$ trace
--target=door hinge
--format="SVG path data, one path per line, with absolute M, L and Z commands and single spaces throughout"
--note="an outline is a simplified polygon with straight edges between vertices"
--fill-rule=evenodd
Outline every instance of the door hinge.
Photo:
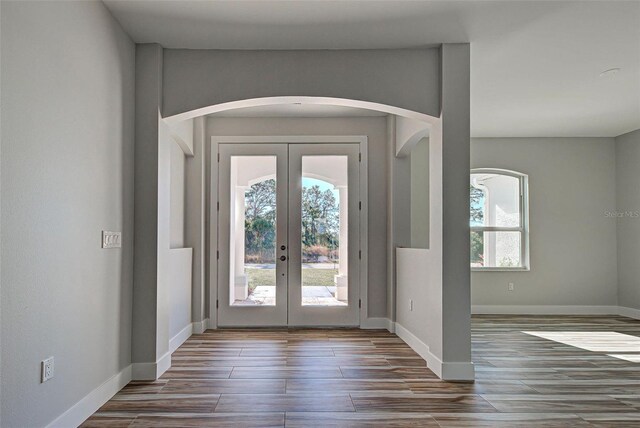
M 362 306 L 362 303 L 360 298 L 359 300 L 359 308 L 363 307 Z
M 359 250 L 359 259 L 361 259 L 362 252 L 363 251 Z
M 218 203 L 217 201 L 217 211 L 219 211 L 220 205 L 219 201 Z
M 359 162 L 361 162 L 361 157 L 362 159 L 361 153 L 359 153 Z
M 216 300 L 216 308 L 220 307 L 219 306 L 219 302 L 220 301 Z
M 363 209 L 362 208 L 362 203 L 363 202 L 359 201 L 359 210 Z
M 218 162 L 220 162 L 220 152 L 219 154 L 218 152 L 217 157 Z
M 216 251 L 217 259 L 219 259 L 219 251 Z

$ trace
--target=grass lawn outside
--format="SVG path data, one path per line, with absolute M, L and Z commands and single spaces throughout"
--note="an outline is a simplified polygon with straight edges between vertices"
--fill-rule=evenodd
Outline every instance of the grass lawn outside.
M 334 286 L 334 276 L 338 274 L 338 269 L 321 269 L 303 268 L 302 272 L 303 280 L 303 286 Z M 248 278 L 250 292 L 254 290 L 256 286 L 260 285 L 267 286 L 276 286 L 276 280 L 275 269 L 245 268 L 245 272 Z

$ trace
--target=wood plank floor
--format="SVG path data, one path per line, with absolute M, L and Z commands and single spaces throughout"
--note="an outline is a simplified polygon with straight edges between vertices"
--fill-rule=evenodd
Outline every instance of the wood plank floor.
M 397 427 L 575 427 L 640 427 L 640 321 L 614 316 L 474 316 L 472 322 L 472 346 L 476 372 L 476 383 L 450 383 L 439 380 L 425 365 L 424 361 L 398 337 L 385 331 L 345 329 L 327 330 L 220 330 L 192 336 L 173 355 L 171 368 L 156 382 L 131 382 L 84 423 L 82 427 L 187 427 L 206 426 L 251 427 L 334 427 L 338 426 Z

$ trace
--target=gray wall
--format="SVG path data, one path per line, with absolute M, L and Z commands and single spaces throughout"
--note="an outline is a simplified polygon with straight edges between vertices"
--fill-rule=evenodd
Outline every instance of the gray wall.
M 205 232 L 206 228 L 206 181 L 204 152 L 206 128 L 206 117 L 198 117 L 193 120 L 194 127 L 193 134 L 193 155 L 185 160 L 185 206 L 189 208 L 185 210 L 185 246 L 193 248 L 192 283 L 192 322 L 201 322 L 206 319 L 206 296 L 205 289 L 208 260 L 205 260 L 206 250 Z
M 440 131 L 442 159 L 442 304 L 436 303 L 442 311 L 442 361 L 460 363 L 469 369 L 461 378 L 473 379 L 473 368 L 470 363 L 471 359 L 470 307 L 471 303 L 470 288 L 470 236 L 468 232 L 469 215 L 470 121 L 470 44 L 443 44 L 441 50 L 441 101 L 442 107 Z M 430 134 L 430 144 L 437 144 L 437 137 Z M 442 378 L 452 379 L 446 372 L 444 365 Z M 439 356 L 436 346 L 434 353 Z
M 618 300 L 620 306 L 640 309 L 640 217 L 640 129 L 633 132 L 619 136 L 615 140 L 616 170 L 616 210 L 619 214 L 617 218 L 617 232 Z
M 183 342 L 184 336 L 176 336 L 191 325 L 192 313 L 192 254 L 193 252 L 191 248 L 178 248 L 168 250 L 168 267 L 165 274 L 168 279 L 168 303 L 169 309 L 168 313 L 169 319 L 169 351 L 171 352 Z
M 392 321 L 396 321 L 396 310 L 398 294 L 397 285 L 397 256 L 396 247 L 411 247 L 411 161 L 410 157 L 399 158 L 395 156 L 395 118 L 388 124 L 388 128 L 394 128 L 387 154 L 389 158 L 387 175 L 388 179 L 387 185 L 389 194 L 388 201 L 389 206 L 387 214 L 388 218 L 387 233 L 387 253 L 388 261 L 387 270 L 389 289 L 387 295 L 387 315 Z
M 471 149 L 471 168 L 492 167 L 514 170 L 529 175 L 530 229 L 531 271 L 525 272 L 472 272 L 472 304 L 477 305 L 617 305 L 616 220 L 606 217 L 605 212 L 615 210 L 615 151 L 613 138 L 500 138 L 496 139 L 473 139 Z M 507 292 L 509 282 L 515 283 L 515 291 Z M 633 168 L 637 168 L 637 159 Z M 632 254 L 637 258 L 637 251 Z
M 182 149 L 176 142 L 171 142 L 171 163 L 170 168 L 171 172 L 170 193 L 170 248 L 182 248 L 184 244 L 185 225 L 184 221 L 185 215 L 185 155 Z
M 159 364 L 156 368 L 156 378 L 163 373 L 160 361 L 166 358 L 169 351 L 171 338 L 170 331 L 171 315 L 175 308 L 171 301 L 171 290 L 176 283 L 172 273 L 173 264 L 170 249 L 170 221 L 171 147 L 174 141 L 169 128 L 164 121 L 160 119 L 158 129 L 157 151 L 158 155 L 157 210 L 157 273 L 155 319 L 155 362 Z M 134 380 L 144 376 L 138 376 L 137 370 L 134 370 Z M 152 308 L 152 302 L 140 302 Z M 139 305 L 136 299 L 134 294 L 134 305 Z M 134 283 L 136 288 L 141 284 Z M 138 345 L 135 341 L 134 347 Z
M 410 153 L 411 171 L 411 201 L 410 205 L 411 217 L 411 248 L 429 248 L 429 147 L 427 138 L 422 138 Z
M 2 356 L 2 386 L 1 407 L 3 427 L 37 427 L 49 423 L 85 396 L 131 363 L 131 328 L 133 189 L 134 45 L 100 2 L 3 2 L 1 6 L 2 174 L 1 310 Z M 100 248 L 102 229 L 123 231 L 123 248 L 106 250 Z M 40 385 L 40 360 L 55 356 L 55 378 Z
M 368 220 L 369 224 L 368 259 L 368 317 L 387 317 L 386 301 L 387 297 L 386 232 L 387 223 L 386 214 L 387 201 L 386 164 L 387 148 L 386 117 L 359 117 L 357 118 L 208 118 L 207 141 L 210 141 L 210 136 L 215 135 L 363 135 L 368 136 L 369 176 L 368 180 L 369 192 L 369 211 Z M 207 164 L 211 157 L 206 156 Z
M 166 312 L 162 304 L 163 296 L 159 286 L 158 270 L 162 268 L 158 263 L 159 231 L 165 231 L 159 222 L 160 186 L 160 179 L 168 179 L 159 168 L 161 164 L 169 166 L 167 161 L 161 158 L 160 150 L 166 146 L 159 144 L 161 137 L 168 138 L 169 130 L 162 129 L 164 134 L 160 134 L 162 122 L 159 117 L 162 100 L 162 48 L 156 44 L 137 44 L 136 48 L 135 69 L 136 88 L 135 93 L 135 171 L 134 188 L 135 198 L 134 207 L 135 225 L 134 270 L 132 348 L 132 362 L 137 363 L 153 363 L 168 350 L 168 342 L 165 350 L 162 346 L 164 326 L 159 325 L 163 320 L 159 312 Z M 134 366 L 134 377 L 138 377 Z
M 164 169 L 168 169 L 169 180 L 168 187 L 169 200 L 168 215 L 168 234 L 165 241 L 159 239 L 159 251 L 163 253 L 158 258 L 165 258 L 167 262 L 163 266 L 164 272 L 163 277 L 169 279 L 164 283 L 168 291 L 169 341 L 191 324 L 192 310 L 192 248 L 184 248 L 185 232 L 185 153 L 172 136 L 165 141 L 164 139 L 158 143 L 167 145 L 169 153 L 168 165 L 163 161 Z M 162 123 L 161 128 L 161 136 L 165 136 L 163 130 L 167 130 Z M 167 183 L 159 191 L 166 191 Z M 159 218 L 164 217 L 159 212 Z M 160 153 L 166 152 L 161 149 Z
M 377 50 L 248 51 L 168 49 L 164 50 L 164 89 L 163 112 L 165 117 L 217 104 L 247 99 L 278 96 L 307 96 L 332 97 L 374 102 L 407 109 L 437 117 L 440 115 L 439 94 L 439 61 L 437 48 L 423 49 Z

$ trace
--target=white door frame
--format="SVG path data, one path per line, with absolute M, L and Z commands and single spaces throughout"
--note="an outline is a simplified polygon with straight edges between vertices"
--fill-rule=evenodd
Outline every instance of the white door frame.
M 360 211 L 360 248 L 361 252 L 360 269 L 360 327 L 368 319 L 367 303 L 368 299 L 367 289 L 368 279 L 367 275 L 368 269 L 368 136 L 356 135 L 313 135 L 295 136 L 289 135 L 287 136 L 211 136 L 210 188 L 209 209 L 209 316 L 209 328 L 217 328 L 218 276 L 217 264 L 218 248 L 218 162 L 219 144 L 228 143 L 244 143 L 248 144 L 265 143 L 282 143 L 293 144 L 297 143 L 310 144 L 323 144 L 358 143 L 360 148 L 360 164 L 359 191 L 362 207 Z
M 359 223 L 360 219 L 359 170 L 359 144 L 288 144 L 289 164 L 289 209 L 288 216 L 289 262 L 289 281 L 288 322 L 290 326 L 360 326 L 359 284 L 360 266 L 360 232 Z M 303 305 L 302 244 L 302 227 L 303 159 L 307 156 L 337 156 L 345 160 L 348 174 L 347 183 L 347 201 L 340 201 L 341 208 L 347 208 L 347 227 L 348 239 L 340 241 L 341 250 L 347 249 L 348 275 L 348 282 L 357 286 L 347 287 L 348 299 L 348 306 L 332 305 Z M 357 245 L 349 245 L 350 241 Z M 341 225 L 340 233 L 344 232 Z
M 227 286 L 218 287 L 218 306 L 217 317 L 218 325 L 223 317 L 227 325 L 235 327 L 263 325 L 268 326 L 287 326 L 288 269 L 289 263 L 284 263 L 277 259 L 281 252 L 274 253 L 275 273 L 275 305 L 236 306 L 230 303 L 231 280 L 235 284 L 237 272 L 231 272 L 229 261 L 237 256 L 230 253 L 230 242 L 236 238 L 237 228 L 233 235 L 228 227 L 219 227 L 218 232 L 218 248 L 224 249 L 217 258 L 218 285 L 226 282 Z M 276 180 L 276 203 L 278 215 L 276 215 L 276 235 L 275 248 L 283 245 L 290 246 L 287 238 L 289 225 L 286 213 L 289 199 L 288 195 L 289 177 L 288 146 L 284 144 L 221 144 L 219 148 L 220 159 L 218 163 L 219 201 L 218 218 L 221 223 L 230 225 L 232 220 L 230 208 L 238 202 L 231 198 L 230 188 L 238 184 L 232 181 L 232 156 L 266 156 L 274 159 L 274 176 Z M 244 190 L 241 190 L 241 198 L 244 199 Z M 244 212 L 241 219 L 244 224 Z M 244 241 L 244 232 L 240 238 Z M 244 246 L 242 252 L 244 258 Z

